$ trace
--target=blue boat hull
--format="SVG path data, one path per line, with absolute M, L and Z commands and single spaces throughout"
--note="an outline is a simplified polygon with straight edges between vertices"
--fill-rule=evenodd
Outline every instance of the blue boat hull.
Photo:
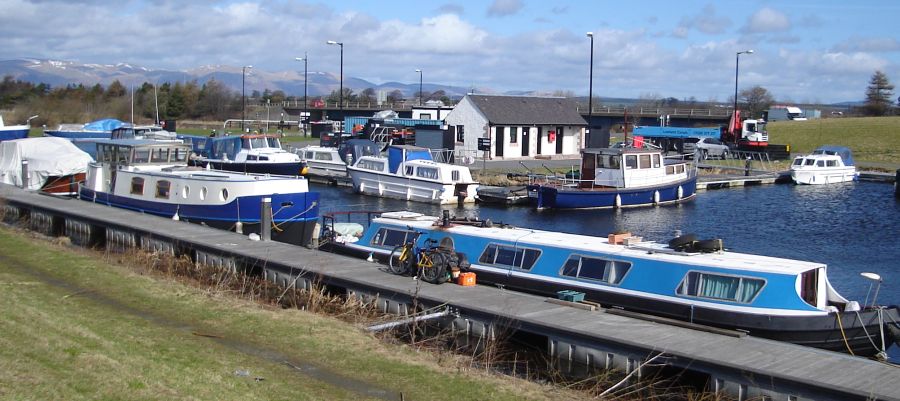
M 695 195 L 697 176 L 666 185 L 628 189 L 581 189 L 539 185 L 528 185 L 529 200 L 539 209 L 553 208 L 558 209 L 603 208 L 619 208 L 645 206 L 684 202 L 692 199 Z
M 59 137 L 69 139 L 111 139 L 111 132 L 104 132 L 82 131 L 70 131 L 48 130 L 44 130 L 44 136 Z
M 196 205 L 156 202 L 108 194 L 81 187 L 78 194 L 82 200 L 169 218 L 177 214 L 180 220 L 205 225 L 216 228 L 234 231 L 236 222 L 241 221 L 243 234 L 260 233 L 261 198 L 270 198 L 273 211 L 273 225 L 271 235 L 273 240 L 303 246 L 309 245 L 318 216 L 319 194 L 315 192 L 261 195 L 241 197 L 223 205 Z
M 218 160 L 204 159 L 191 160 L 191 164 L 196 166 L 205 167 L 209 166 L 212 169 L 246 173 L 280 175 L 289 176 L 297 176 L 302 175 L 302 171 L 305 166 L 304 162 L 259 162 L 255 163 L 249 162 L 230 162 Z
M 0 141 L 7 140 L 23 139 L 27 137 L 29 133 L 29 129 L 8 129 L 4 130 L 0 130 Z

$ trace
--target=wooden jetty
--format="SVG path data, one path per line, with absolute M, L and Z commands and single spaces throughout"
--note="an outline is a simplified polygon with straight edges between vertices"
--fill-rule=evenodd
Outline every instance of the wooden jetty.
M 707 330 L 684 323 L 673 325 L 658 319 L 643 318 L 613 310 L 572 307 L 560 302 L 547 302 L 547 298 L 486 286 L 463 287 L 451 284 L 433 285 L 390 274 L 379 264 L 271 241 L 252 241 L 240 234 L 94 204 L 85 201 L 47 196 L 0 184 L 0 205 L 4 222 L 21 226 L 51 236 L 67 236 L 74 245 L 103 247 L 113 252 L 136 248 L 191 257 L 193 261 L 231 269 L 256 269 L 267 279 L 286 287 L 308 288 L 317 283 L 345 291 L 347 295 L 373 302 L 383 311 L 400 314 L 414 313 L 413 304 L 424 308 L 447 307 L 453 312 L 439 323 L 475 344 L 496 340 L 503 333 L 520 332 L 546 341 L 546 352 L 564 370 L 585 366 L 620 369 L 639 377 L 650 374 L 650 367 L 642 363 L 655 357 L 654 362 L 708 377 L 709 389 L 738 399 L 803 400 L 900 400 L 899 367 L 848 355 L 747 336 L 742 333 L 719 330 Z

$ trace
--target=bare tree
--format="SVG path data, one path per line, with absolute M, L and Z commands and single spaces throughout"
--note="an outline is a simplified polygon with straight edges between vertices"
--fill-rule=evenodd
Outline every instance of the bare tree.
M 768 90 L 758 85 L 749 89 L 745 89 L 739 93 L 739 101 L 745 103 L 745 107 L 748 112 L 750 117 L 755 116 L 761 116 L 763 111 L 767 111 L 774 102 L 774 98 Z

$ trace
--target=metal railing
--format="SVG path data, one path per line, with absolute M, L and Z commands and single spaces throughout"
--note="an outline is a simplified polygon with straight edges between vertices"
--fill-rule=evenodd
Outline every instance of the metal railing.
M 765 152 L 749 151 L 733 149 L 729 151 L 726 157 L 721 159 L 713 159 L 707 158 L 702 160 L 702 167 L 711 168 L 719 168 L 744 171 L 748 169 L 748 161 L 749 163 L 749 169 L 753 171 L 774 172 L 781 168 L 771 160 L 769 154 Z M 699 161 L 702 156 L 698 153 L 695 153 L 694 158 Z
M 599 115 L 606 114 L 622 115 L 626 114 L 641 116 L 661 116 L 665 115 L 678 116 L 713 117 L 727 117 L 731 116 L 731 108 L 707 108 L 703 109 L 687 108 L 671 108 L 649 107 L 633 107 L 635 108 L 623 107 L 595 106 L 591 108 L 591 114 L 595 114 Z M 579 105 L 578 112 L 584 114 L 588 113 L 587 107 Z
M 529 184 L 535 184 L 565 187 L 575 187 L 585 189 L 610 188 L 620 188 L 624 185 L 623 180 L 586 180 L 579 178 L 571 178 L 554 173 L 549 175 L 537 174 L 528 174 Z M 667 171 L 666 176 L 683 173 L 677 172 L 679 166 L 683 166 L 685 178 L 694 178 L 697 174 L 697 167 L 695 163 L 685 162 L 665 164 Z M 629 187 L 639 187 L 663 184 L 661 177 L 656 176 L 654 177 L 629 177 Z M 671 166 L 672 173 L 667 172 Z

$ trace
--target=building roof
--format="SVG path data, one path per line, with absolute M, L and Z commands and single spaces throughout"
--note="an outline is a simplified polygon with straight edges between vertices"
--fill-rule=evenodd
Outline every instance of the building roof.
M 576 103 L 569 99 L 557 97 L 504 96 L 496 95 L 476 95 L 470 94 L 466 96 L 484 115 L 490 124 L 501 125 L 550 125 L 587 126 L 586 120 L 578 113 Z

